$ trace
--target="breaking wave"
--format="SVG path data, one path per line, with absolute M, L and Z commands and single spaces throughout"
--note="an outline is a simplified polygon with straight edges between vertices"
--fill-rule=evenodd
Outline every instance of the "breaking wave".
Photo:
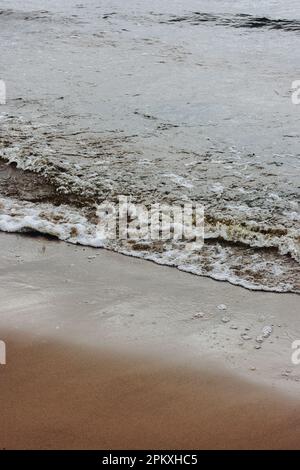
M 128 139 L 116 135 L 112 138 L 90 136 L 84 132 L 64 134 L 55 129 L 33 128 L 31 123 L 6 118 L 3 123 L 0 139 L 0 230 L 10 232 L 34 231 L 54 236 L 64 241 L 113 250 L 127 255 L 139 257 L 195 274 L 207 276 L 251 289 L 284 292 L 300 292 L 299 266 L 300 258 L 300 240 L 298 208 L 294 193 L 288 193 L 285 180 L 281 185 L 277 175 L 265 172 L 268 184 L 264 181 L 257 189 L 248 191 L 249 175 L 238 174 L 238 186 L 234 178 L 225 188 L 226 175 L 222 174 L 213 184 L 208 176 L 208 169 L 215 164 L 211 155 L 202 155 L 197 165 L 187 164 L 188 172 L 182 173 L 182 162 L 174 164 L 173 173 L 168 172 L 163 160 L 155 163 L 146 162 L 128 148 Z M 148 205 L 155 203 L 182 204 L 193 200 L 205 205 L 205 243 L 202 249 L 194 252 L 187 250 L 177 241 L 160 242 L 124 240 L 106 240 L 100 237 L 97 228 L 96 206 L 103 201 L 114 202 L 119 195 L 130 195 L 131 201 Z M 249 171 L 257 172 L 256 164 L 249 163 Z M 228 162 L 224 155 L 224 172 Z M 198 184 L 203 193 L 197 193 Z M 238 157 L 234 163 L 240 165 Z M 245 175 L 245 183 L 240 181 Z

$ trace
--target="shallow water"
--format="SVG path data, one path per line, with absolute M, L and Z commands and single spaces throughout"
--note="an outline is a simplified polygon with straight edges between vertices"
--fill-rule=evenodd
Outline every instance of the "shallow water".
M 300 47 L 300 5 L 296 1 L 213 1 L 158 2 L 110 0 L 102 3 L 92 0 L 84 2 L 32 1 L 0 2 L 1 78 L 7 82 L 8 104 L 0 107 L 1 119 L 0 153 L 4 160 L 17 165 L 18 169 L 1 166 L 0 177 L 1 203 L 0 229 L 7 230 L 35 229 L 69 241 L 101 246 L 176 266 L 184 270 L 232 282 L 250 288 L 283 291 L 299 291 L 299 141 L 300 107 L 291 103 L 291 84 L 299 78 L 298 62 Z M 98 243 L 92 216 L 95 203 L 116 198 L 120 194 L 130 194 L 134 201 L 149 204 L 154 202 L 179 203 L 192 200 L 204 204 L 206 216 L 206 243 L 200 253 L 187 253 L 174 243 L 160 248 L 149 244 L 144 249 L 131 243 Z

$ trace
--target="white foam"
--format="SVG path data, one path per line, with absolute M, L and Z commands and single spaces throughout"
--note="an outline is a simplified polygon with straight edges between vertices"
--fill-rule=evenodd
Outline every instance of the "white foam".
M 239 260 L 239 255 L 230 248 L 219 245 L 216 241 L 214 245 L 205 245 L 204 249 L 199 252 L 194 252 L 187 250 L 177 241 L 165 244 L 165 249 L 161 252 L 147 244 L 140 243 L 137 250 L 129 243 L 122 241 L 112 241 L 104 238 L 96 225 L 87 218 L 83 210 L 63 205 L 57 207 L 49 204 L 38 204 L 6 198 L 0 198 L 0 230 L 8 232 L 19 232 L 30 230 L 54 236 L 61 240 L 72 243 L 108 249 L 132 256 L 146 259 L 162 265 L 174 266 L 183 271 L 203 276 L 207 276 L 220 281 L 227 281 L 233 284 L 242 286 L 248 289 L 283 292 L 295 291 L 295 286 L 285 275 L 286 269 L 285 265 L 277 265 L 277 261 L 267 263 L 261 260 L 259 254 L 255 253 L 249 258 L 246 268 L 252 270 L 255 280 L 255 272 L 260 274 L 264 272 L 267 277 L 258 277 L 259 281 L 247 279 L 247 270 L 243 271 L 243 260 Z M 225 224 L 218 224 L 214 227 L 210 226 L 205 238 L 220 238 L 240 241 L 241 235 L 238 230 L 235 238 L 234 230 L 230 232 Z M 247 233 L 243 236 L 254 246 L 264 246 L 265 241 L 262 234 L 256 233 L 256 239 Z M 293 247 L 288 244 L 287 240 L 283 241 L 278 236 L 277 245 L 279 252 L 291 252 Z M 236 271 L 235 266 L 241 263 L 240 273 Z M 275 246 L 274 239 L 269 245 Z M 291 244 L 296 242 L 291 240 Z
M 176 174 L 171 173 L 167 173 L 162 175 L 163 176 L 170 178 L 173 182 L 177 183 L 179 186 L 191 189 L 192 187 L 193 189 L 193 184 L 185 178 Z

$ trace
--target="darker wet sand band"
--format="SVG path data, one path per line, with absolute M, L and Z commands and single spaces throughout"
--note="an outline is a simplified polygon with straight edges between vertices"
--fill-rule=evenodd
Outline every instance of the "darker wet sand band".
M 187 448 L 202 449 L 295 448 L 299 447 L 300 423 L 299 403 L 286 401 L 266 388 L 255 386 L 216 371 L 196 371 L 159 365 L 155 363 L 112 355 L 107 352 L 85 351 L 81 348 L 70 347 L 64 344 L 24 338 L 20 341 L 15 334 L 8 333 L 5 337 L 10 347 L 10 362 L 0 370 L 1 376 L 0 390 L 2 403 L 0 437 L 1 448 L 10 449 L 180 449 Z

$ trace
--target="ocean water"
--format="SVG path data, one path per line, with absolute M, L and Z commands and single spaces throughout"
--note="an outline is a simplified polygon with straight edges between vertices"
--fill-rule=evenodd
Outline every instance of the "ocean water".
M 292 82 L 300 79 L 300 5 L 298 0 L 188 0 L 182 1 L 110 0 L 104 1 L 13 0 L 0 2 L 0 79 L 5 80 L 7 91 L 7 104 L 0 106 L 0 229 L 4 231 L 38 231 L 70 242 L 102 247 L 176 267 L 189 272 L 231 282 L 252 289 L 288 292 L 300 292 L 300 221 L 299 204 L 300 182 L 300 106 L 292 103 Z M 205 206 L 205 245 L 199 252 L 186 252 L 179 243 L 138 243 L 98 240 L 94 208 L 102 201 L 115 201 L 118 195 L 129 195 L 132 201 L 149 205 L 153 203 L 178 204 L 193 201 Z

